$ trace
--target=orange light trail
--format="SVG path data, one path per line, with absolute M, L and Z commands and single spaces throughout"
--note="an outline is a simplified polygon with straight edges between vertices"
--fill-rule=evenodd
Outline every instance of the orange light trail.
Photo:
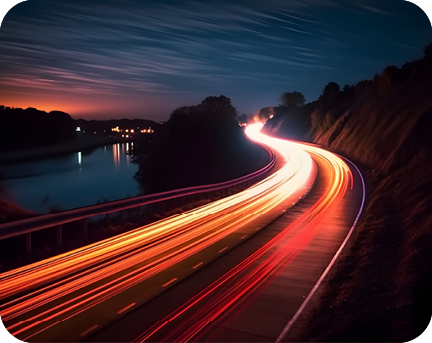
M 169 341 L 184 342 L 199 339 L 198 335 L 214 320 L 249 297 L 249 303 L 273 280 L 277 277 L 280 273 L 314 237 L 315 231 L 324 217 L 330 215 L 347 190 L 352 184 L 352 174 L 345 162 L 335 155 L 317 147 L 291 143 L 300 145 L 317 159 L 321 159 L 330 175 L 330 181 L 323 196 L 305 213 L 258 250 L 172 313 L 137 337 L 133 342 L 156 341 L 169 342 Z M 166 330 L 168 325 L 187 312 L 187 319 L 173 326 L 167 335 L 155 336 L 162 329 Z M 297 234 L 292 234 L 295 229 Z
M 282 167 L 264 180 L 244 191 L 201 207 L 136 229 L 109 239 L 7 272 L 0 274 L 0 315 L 10 333 L 26 341 L 35 335 L 77 315 L 144 281 L 202 251 L 253 223 L 264 213 L 269 213 L 288 198 L 305 194 L 314 182 L 316 174 L 316 166 L 309 154 L 326 161 L 333 180 L 327 192 L 296 225 L 305 225 L 303 232 L 284 249 L 277 251 L 263 263 L 261 267 L 251 274 L 235 288 L 225 300 L 216 302 L 204 315 L 213 320 L 246 294 L 282 265 L 288 263 L 298 249 L 305 245 L 313 235 L 313 228 L 343 194 L 351 178 L 349 169 L 340 158 L 322 149 L 269 137 L 260 133 L 261 124 L 247 126 L 246 132 L 249 137 L 269 146 L 285 160 Z M 258 259 L 269 253 L 274 245 L 283 241 L 290 230 L 289 228 L 272 240 L 273 245 L 266 245 L 237 267 L 230 278 L 219 281 L 220 285 L 246 271 Z M 196 335 L 202 328 L 186 329 L 187 336 L 181 336 L 186 340 Z

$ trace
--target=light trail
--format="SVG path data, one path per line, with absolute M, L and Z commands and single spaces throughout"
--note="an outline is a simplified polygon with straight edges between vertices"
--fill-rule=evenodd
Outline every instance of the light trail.
M 11 334 L 26 341 L 61 322 L 66 321 L 177 264 L 192 256 L 209 249 L 215 244 L 253 223 L 264 213 L 268 213 L 278 205 L 294 194 L 302 195 L 311 187 L 316 175 L 316 167 L 309 154 L 305 152 L 301 146 L 285 141 L 271 138 L 259 133 L 260 126 L 252 126 L 247 129 L 247 133 L 251 138 L 259 140 L 276 151 L 288 161 L 283 167 L 264 180 L 244 191 L 182 214 L 154 223 L 97 243 L 7 272 L 0 274 L 0 316 Z M 213 253 L 218 256 L 228 249 L 221 247 Z
M 156 341 L 168 342 L 173 341 L 180 342 L 199 341 L 199 335 L 208 325 L 226 312 L 234 310 L 243 303 L 243 307 L 254 300 L 281 272 L 308 244 L 314 238 L 315 232 L 323 218 L 330 215 L 353 182 L 353 177 L 349 168 L 344 161 L 337 156 L 316 146 L 291 143 L 302 148 L 310 153 L 316 159 L 320 159 L 330 175 L 330 181 L 325 192 L 317 202 L 305 213 L 258 250 L 199 293 L 180 307 L 137 337 L 133 342 Z M 249 133 L 251 137 L 272 146 L 286 142 L 259 134 L 256 130 Z M 187 320 L 178 320 L 182 316 L 187 316 Z

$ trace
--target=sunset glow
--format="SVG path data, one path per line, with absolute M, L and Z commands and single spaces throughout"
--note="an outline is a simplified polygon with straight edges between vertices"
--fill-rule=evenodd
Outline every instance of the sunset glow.
M 366 0 L 333 7 L 333 0 L 328 2 L 303 1 L 301 7 L 298 2 L 237 3 L 230 1 L 206 2 L 194 8 L 195 4 L 185 2 L 179 5 L 161 2 L 112 2 L 94 1 L 92 7 L 84 0 L 70 2 L 42 0 L 41 5 L 28 1 L 22 2 L 9 11 L 1 24 L 0 52 L 2 56 L 0 84 L 1 104 L 11 107 L 35 107 L 44 111 L 61 110 L 70 114 L 75 118 L 144 118 L 159 121 L 166 120 L 175 108 L 198 102 L 205 95 L 227 95 L 240 113 L 254 113 L 262 107 L 277 104 L 279 94 L 286 89 L 301 91 L 309 102 L 316 99 L 329 79 L 342 84 L 352 84 L 360 78 L 370 77 L 387 65 L 400 65 L 407 60 L 417 57 L 416 49 L 421 49 L 431 39 L 430 24 L 420 9 L 408 2 L 382 3 L 371 5 Z

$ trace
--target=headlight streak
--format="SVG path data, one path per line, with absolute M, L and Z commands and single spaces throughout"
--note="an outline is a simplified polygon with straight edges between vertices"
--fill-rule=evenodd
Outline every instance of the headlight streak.
M 134 260 L 134 261 L 138 261 L 142 259 L 143 255 L 136 255 L 135 251 L 133 256 Z M 36 294 L 32 293 L 33 301 L 39 305 L 41 300 L 33 297 Z M 148 248 L 150 248 L 147 244 L 144 251 L 148 254 L 150 249 Z M 22 302 L 23 298 L 19 298 L 21 299 L 14 300 L 14 302 Z M 211 236 L 219 232 L 214 232 L 216 233 L 212 233 L 206 238 L 211 238 Z M 156 245 L 160 245 L 161 241 L 159 241 L 154 244 Z M 65 283 L 70 281 L 72 280 L 66 280 L 62 282 Z M 241 218 L 242 219 L 244 223 L 246 217 Z M 247 216 L 252 217 L 253 215 L 254 214 L 250 214 Z M 101 267 L 100 265 L 97 267 L 99 271 Z M 212 223 L 215 227 L 215 222 L 211 222 Z M 126 258 L 124 257 L 126 256 L 121 256 L 122 259 Z M 238 222 L 234 222 L 234 224 L 235 224 L 241 221 L 236 221 Z M 184 239 L 187 234 L 185 234 L 186 235 L 181 238 Z M 158 255 L 154 253 L 152 256 Z M 9 312 L 5 312 L 6 315 Z M 67 285 L 70 286 L 69 282 Z M 272 206 L 268 206 L 266 207 L 270 207 Z M 118 262 L 121 263 L 121 261 Z M 148 267 L 148 265 L 145 266 Z M 59 290 L 58 287 L 57 290 Z M 178 250 L 177 253 L 179 252 Z M 131 275 L 126 275 L 129 276 Z
M 348 188 L 352 188 L 353 178 L 351 171 L 344 161 L 336 155 L 314 146 L 303 145 L 298 143 L 293 143 L 326 162 L 331 180 L 324 195 L 305 213 L 262 247 L 175 311 L 137 337 L 133 342 L 143 342 L 149 340 L 185 342 L 192 340 L 199 340 L 198 336 L 206 327 L 210 323 L 229 310 L 235 305 L 245 307 L 273 280 L 278 276 L 281 272 L 312 239 L 319 224 L 325 216 L 330 215 L 334 208 L 343 197 Z M 156 336 L 162 328 L 166 329 L 168 325 L 187 312 L 187 320 L 179 323 L 164 335 Z M 301 229 L 291 238 L 292 230 Z
M 26 334 L 25 340 L 46 329 L 53 326 L 52 321 L 58 322 L 66 320 L 88 309 L 208 247 L 240 229 L 263 213 L 272 209 L 300 189 L 306 190 L 310 187 L 314 163 L 308 154 L 293 144 L 280 140 L 275 140 L 248 129 L 248 135 L 259 135 L 269 145 L 291 160 L 281 169 L 249 189 L 191 211 L 154 223 L 97 243 L 4 273 L 0 275 L 0 300 L 4 300 L 0 308 L 0 314 L 9 331 L 14 335 Z M 145 262 L 150 259 L 155 259 L 150 262 Z

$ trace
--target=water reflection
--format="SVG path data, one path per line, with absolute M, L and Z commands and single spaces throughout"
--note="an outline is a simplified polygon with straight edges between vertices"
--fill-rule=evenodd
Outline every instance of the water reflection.
M 119 145 L 121 144 L 114 144 L 112 147 L 113 151 L 113 155 L 114 167 L 117 168 L 120 166 L 120 150 Z
M 126 157 L 127 165 L 129 166 L 130 159 L 129 150 L 129 144 L 127 141 L 126 146 Z
M 99 148 L 89 153 L 83 152 L 62 155 L 57 157 L 0 166 L 0 174 L 6 176 L 2 186 L 12 195 L 11 200 L 26 209 L 40 213 L 48 213 L 54 208 L 65 210 L 138 195 L 138 188 L 133 176 L 137 170 L 137 166 L 129 162 L 130 156 L 124 154 L 126 150 L 125 144 L 116 144 Z

